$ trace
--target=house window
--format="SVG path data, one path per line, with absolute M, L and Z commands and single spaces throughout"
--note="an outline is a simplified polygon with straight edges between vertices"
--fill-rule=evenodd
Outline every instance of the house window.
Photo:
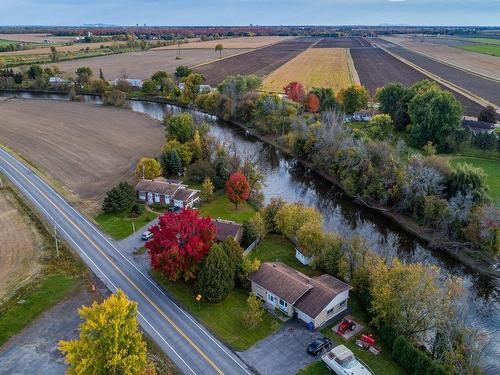
M 146 200 L 146 193 L 142 191 L 140 191 L 139 194 L 139 199 L 142 200 Z
M 170 204 L 170 196 L 166 195 L 165 196 L 165 204 L 168 205 Z
M 155 201 L 156 203 L 160 203 L 160 195 L 159 193 L 155 193 Z
M 335 308 L 336 307 L 333 307 L 327 310 L 327 315 L 330 315 L 333 311 L 334 313 Z
M 268 303 L 272 304 L 273 306 L 274 304 L 274 295 L 273 295 L 269 293 L 267 295 L 267 299 Z
M 281 299 L 279 299 L 279 306 L 281 310 L 285 311 L 287 310 L 287 306 L 288 306 L 287 302 Z

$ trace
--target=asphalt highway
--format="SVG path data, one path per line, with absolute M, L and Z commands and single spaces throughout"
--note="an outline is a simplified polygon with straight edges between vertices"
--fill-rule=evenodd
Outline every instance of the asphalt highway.
M 122 289 L 130 299 L 138 303 L 140 325 L 173 361 L 184 374 L 207 374 L 250 375 L 252 371 L 228 348 L 218 340 L 190 315 L 169 298 L 150 276 L 139 269 L 119 247 L 111 241 L 32 170 L 9 153 L 0 148 L 0 173 L 7 177 L 44 217 L 51 225 L 55 225 L 59 236 L 64 239 L 89 267 L 107 286 L 112 291 Z

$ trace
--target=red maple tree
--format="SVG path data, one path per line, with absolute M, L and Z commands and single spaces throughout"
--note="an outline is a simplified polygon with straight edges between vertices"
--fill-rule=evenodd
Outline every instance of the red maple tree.
M 174 281 L 182 277 L 186 280 L 196 277 L 199 263 L 209 251 L 216 236 L 216 228 L 209 217 L 199 217 L 197 210 L 187 208 L 177 213 L 166 212 L 160 216 L 158 224 L 151 227 L 149 231 L 153 234 L 153 238 L 146 243 L 145 247 L 149 250 L 149 254 L 152 268 L 160 271 L 170 280 Z
M 228 197 L 231 202 L 235 203 L 237 209 L 239 202 L 246 201 L 249 197 L 250 193 L 250 189 L 249 184 L 245 176 L 240 172 L 234 172 L 229 178 L 226 182 L 226 192 Z
M 295 82 L 291 82 L 286 86 L 283 89 L 288 98 L 296 102 L 301 103 L 304 101 L 305 93 L 303 85 L 301 83 L 294 81 Z
M 320 107 L 320 100 L 317 95 L 313 93 L 309 93 L 307 103 L 307 107 L 308 111 L 312 113 L 316 113 L 319 111 Z

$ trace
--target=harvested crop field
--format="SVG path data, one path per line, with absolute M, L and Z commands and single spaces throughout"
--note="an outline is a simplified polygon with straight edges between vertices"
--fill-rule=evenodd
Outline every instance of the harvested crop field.
M 500 58 L 472 52 L 457 48 L 451 48 L 454 46 L 472 46 L 471 42 L 453 39 L 444 41 L 436 38 L 425 38 L 423 43 L 420 38 L 408 36 L 384 36 L 383 39 L 414 51 L 422 53 L 430 57 L 448 64 L 486 76 L 495 79 L 500 80 Z
M 417 53 L 401 47 L 392 47 L 390 51 L 435 75 L 477 95 L 480 97 L 500 106 L 500 83 L 484 78 L 478 76 L 438 62 Z
M 29 219 L 18 207 L 17 203 L 11 193 L 6 189 L 0 189 L 0 241 L 1 245 L 0 262 L 0 302 L 8 298 L 19 288 L 23 286 L 35 276 L 41 269 L 40 259 L 43 242 L 39 234 L 33 226 Z
M 351 52 L 355 67 L 361 82 L 369 91 L 371 95 L 375 94 L 376 89 L 392 82 L 399 82 L 406 86 L 411 85 L 418 81 L 429 78 L 428 77 L 404 63 L 378 48 L 367 48 L 363 49 L 352 49 Z M 455 97 L 460 101 L 464 109 L 465 115 L 476 116 L 483 107 L 478 104 L 457 93 L 452 92 Z
M 0 144 L 7 146 L 32 162 L 39 168 L 58 181 L 79 198 L 77 203 L 86 203 L 80 206 L 90 212 L 97 208 L 106 191 L 121 180 L 134 181 L 134 167 L 142 156 L 156 157 L 164 140 L 164 129 L 159 123 L 145 116 L 127 110 L 80 103 L 16 99 L 0 102 L 0 115 L 1 121 Z
M 349 69 L 349 63 L 350 57 L 349 50 L 344 48 L 309 48 L 274 71 L 265 78 L 263 82 L 263 90 L 275 92 L 282 92 L 284 86 L 291 82 L 296 81 L 301 82 L 307 92 L 314 87 L 329 87 L 337 91 L 350 85 L 353 83 Z
M 253 37 L 243 37 L 203 41 L 194 41 L 180 45 L 180 49 L 214 49 L 216 45 L 221 44 L 223 45 L 224 49 L 234 49 L 236 48 L 253 49 L 270 45 L 291 39 L 294 37 L 280 36 L 257 36 Z M 154 50 L 163 50 L 178 49 L 178 45 L 172 45 L 168 46 L 156 48 Z
M 329 38 L 324 38 L 318 43 L 313 47 L 318 48 L 352 48 L 367 47 L 371 47 L 371 44 L 362 37 L 327 37 Z
M 247 74 L 255 74 L 261 76 L 267 75 L 311 46 L 318 39 L 310 38 L 300 38 L 286 41 L 267 47 L 205 65 L 195 69 L 198 72 L 204 75 L 208 84 L 217 85 L 228 75 Z
M 111 80 L 125 75 L 130 78 L 143 79 L 149 78 L 157 71 L 162 70 L 173 73 L 178 65 L 186 65 L 191 66 L 218 60 L 219 56 L 213 49 L 194 49 L 192 50 L 183 50 L 179 56 L 177 50 L 153 50 L 137 52 L 117 54 L 112 55 L 66 61 L 57 64 L 62 71 L 73 73 L 78 67 L 88 66 L 97 74 L 101 68 L 105 78 Z M 224 53 L 227 56 L 248 51 L 241 49 L 224 50 Z
M 0 34 L 0 39 L 23 42 L 34 43 L 42 43 L 47 40 L 58 43 L 58 42 L 62 43 L 72 41 L 76 38 L 72 36 L 64 37 L 55 36 L 51 34 L 41 33 L 32 33 L 30 34 Z
M 106 46 L 110 46 L 114 44 L 122 44 L 125 42 L 103 42 L 101 43 L 76 43 L 72 45 L 68 46 L 55 46 L 56 50 L 60 52 L 76 52 L 87 48 L 92 49 L 100 48 L 101 45 Z M 17 55 L 47 55 L 51 53 L 50 45 L 46 47 L 30 49 L 25 50 L 4 52 L 0 53 L 0 56 Z

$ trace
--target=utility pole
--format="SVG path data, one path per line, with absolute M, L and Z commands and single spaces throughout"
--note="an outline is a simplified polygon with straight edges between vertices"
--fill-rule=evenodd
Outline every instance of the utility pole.
M 145 166 L 143 163 L 142 168 L 142 179 L 145 179 Z
M 57 222 L 54 222 L 54 235 L 56 251 L 56 256 L 58 259 L 59 255 L 59 250 L 57 234 Z
M 133 232 L 135 235 L 136 230 L 135 229 L 135 223 L 136 222 L 132 221 Z

